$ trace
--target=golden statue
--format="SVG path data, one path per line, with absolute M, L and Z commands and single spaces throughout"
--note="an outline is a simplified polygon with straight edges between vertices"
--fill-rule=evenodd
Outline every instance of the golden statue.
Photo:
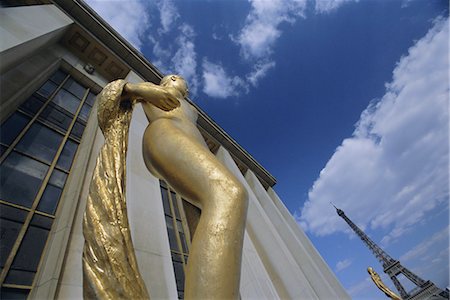
M 375 284 L 380 290 L 384 292 L 386 296 L 392 299 L 397 300 L 402 300 L 400 296 L 399 296 L 387 287 L 381 279 L 379 275 L 372 267 L 368 267 L 368 269 L 367 270 L 371 277 L 371 278 Z
M 164 180 L 178 193 L 184 198 L 201 208 L 201 216 L 191 243 L 189 262 L 186 269 L 185 299 L 238 299 L 242 250 L 248 199 L 247 191 L 238 180 L 209 150 L 196 125 L 197 110 L 184 99 L 189 91 L 183 78 L 170 74 L 162 79 L 160 85 L 149 83 L 134 84 L 119 80 L 108 84 L 98 96 L 99 107 L 98 118 L 100 127 L 105 137 L 105 143 L 99 155 L 92 180 L 84 219 L 83 230 L 86 239 L 83 256 L 84 298 L 115 299 L 119 298 L 138 299 L 145 299 L 149 297 L 137 266 L 128 224 L 125 195 L 125 164 L 128 139 L 128 131 L 133 104 L 138 101 L 142 104 L 149 123 L 143 138 L 143 153 L 146 166 L 153 175 Z

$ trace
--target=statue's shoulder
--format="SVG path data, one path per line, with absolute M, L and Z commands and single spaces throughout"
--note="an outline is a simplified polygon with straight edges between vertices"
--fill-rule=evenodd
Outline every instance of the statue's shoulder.
M 115 81 L 108 83 L 99 94 L 97 97 L 98 107 L 98 119 L 99 125 L 102 130 L 109 126 L 113 120 L 121 118 L 124 112 L 132 108 L 130 104 L 129 107 L 124 106 L 124 103 L 122 103 L 122 94 L 124 86 L 127 82 L 124 80 L 120 79 Z

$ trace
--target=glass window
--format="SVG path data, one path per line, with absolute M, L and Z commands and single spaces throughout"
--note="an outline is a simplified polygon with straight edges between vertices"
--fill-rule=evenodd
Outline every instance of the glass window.
M 73 117 L 68 114 L 63 112 L 59 109 L 58 109 L 56 105 L 50 103 L 44 110 L 39 117 L 39 121 L 40 120 L 47 124 L 51 125 L 55 125 L 56 127 L 64 132 L 66 132 L 70 125 L 72 121 Z
M 0 128 L 0 137 L 1 143 L 8 145 L 14 140 L 25 127 L 28 123 L 30 120 L 30 118 L 22 114 L 23 113 L 16 112 L 4 122 Z
M 84 121 L 87 122 L 90 112 L 91 108 L 86 102 L 82 107 L 82 108 L 79 114 L 79 118 Z
M 57 207 L 58 202 L 62 193 L 62 189 L 58 187 L 48 184 L 46 187 L 44 192 L 40 200 L 39 204 L 37 208 L 38 210 L 49 214 L 54 215 Z
M 93 106 L 94 102 L 95 102 L 96 96 L 94 93 L 91 92 L 90 91 L 86 100 L 87 103 L 91 106 Z
M 0 204 L 0 261 L 0 266 L 2 269 L 13 246 L 21 227 L 26 217 L 27 213 L 26 211 L 9 206 Z
M 163 187 L 161 187 L 162 199 L 163 201 L 164 213 L 168 215 L 171 215 L 170 204 L 169 205 L 168 193 L 167 189 Z
M 61 70 L 57 70 L 50 78 L 53 82 L 57 83 L 58 85 L 61 84 L 67 75 L 68 74 Z
M 62 88 L 55 96 L 52 101 L 72 114 L 74 114 L 77 110 L 80 103 L 80 99 L 79 99 L 70 93 L 66 91 Z
M 86 91 L 86 88 L 82 86 L 82 85 L 70 78 L 71 79 L 67 80 L 63 87 L 79 98 L 82 99 Z
M 0 145 L 0 156 L 3 155 L 4 151 L 5 153 L 7 149 L 8 148 L 2 145 Z
M 34 94 L 19 107 L 24 111 L 29 113 L 33 115 L 36 114 L 39 109 L 43 106 L 44 102 L 40 96 L 36 94 Z
M 166 216 L 166 222 L 169 239 L 170 249 L 172 249 L 178 251 L 177 241 L 176 240 L 175 231 L 173 227 L 173 224 L 172 217 Z
M 181 219 L 180 214 L 178 208 L 176 196 L 177 195 L 173 192 L 171 192 L 171 196 L 174 209 L 175 213 L 177 219 Z
M 54 83 L 50 81 L 47 81 L 37 92 L 41 95 L 45 97 L 45 98 L 49 98 L 52 93 L 57 89 L 57 85 Z
M 62 135 L 38 123 L 34 123 L 17 145 L 17 149 L 25 153 L 37 158 L 41 159 L 46 162 L 50 164 L 52 161 L 62 141 L 63 137 Z
M 79 120 L 77 120 L 73 127 L 73 128 L 70 135 L 73 138 L 80 140 L 84 131 L 85 127 Z
M 27 207 L 30 207 L 43 180 L 49 167 L 44 164 L 30 158 L 24 156 L 13 151 L 0 166 L 0 181 L 1 185 L 0 194 L 0 199 L 13 203 Z
M 2 288 L 0 294 L 0 299 L 7 299 L 12 300 L 27 299 L 27 297 L 29 293 L 30 290 L 24 289 L 6 288 Z
M 67 140 L 66 144 L 65 144 L 56 166 L 66 171 L 69 171 L 71 167 L 73 160 L 74 157 L 77 150 L 78 144 L 69 140 Z
M 50 218 L 38 215 L 34 215 L 31 222 L 30 226 L 27 231 L 12 264 L 5 283 L 13 283 L 27 285 L 31 285 L 40 260 L 41 255 L 45 245 L 50 228 L 53 220 Z

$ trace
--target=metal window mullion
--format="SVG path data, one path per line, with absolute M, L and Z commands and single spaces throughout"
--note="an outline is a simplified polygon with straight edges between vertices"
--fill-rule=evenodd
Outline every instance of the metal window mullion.
M 0 199 L 0 204 L 6 205 L 12 207 L 19 209 L 24 210 L 29 212 L 30 210 L 31 209 L 20 205 L 19 205 L 6 201 Z
M 11 284 L 4 284 L 3 287 L 7 288 L 11 288 L 27 290 L 31 290 L 32 288 L 32 286 L 25 285 Z
M 42 106 L 23 129 L 9 146 L 7 150 L 3 154 L 0 158 L 0 165 L 4 160 L 12 151 L 21 139 L 32 125 L 35 122 L 42 112 L 48 105 L 53 99 L 56 94 L 60 91 L 62 87 L 71 75 L 67 75 L 65 79 L 63 81 L 50 96 L 44 103 Z M 1 283 L 3 281 L 1 280 L 0 280 Z
M 31 208 L 19 233 L 8 257 L 6 261 L 3 269 L 0 276 L 0 286 L 2 286 L 9 270 L 20 246 L 22 241 L 29 226 L 32 218 L 46 187 L 52 173 L 55 167 L 61 153 L 64 147 L 69 135 L 75 123 L 83 104 L 86 99 L 90 89 L 87 89 L 83 98 L 79 105 L 79 106 L 69 127 L 60 145 L 50 166 L 38 192 L 34 200 Z M 36 120 L 39 114 L 43 109 L 42 107 L 36 115 L 32 120 L 32 121 Z M 68 77 L 67 76 L 61 85 L 64 84 Z M 36 275 L 32 283 L 34 284 L 36 277 Z M 48 104 L 51 98 L 44 105 Z M 27 126 L 28 127 L 32 126 L 29 123 Z M 39 262 L 38 269 L 39 269 L 40 264 Z

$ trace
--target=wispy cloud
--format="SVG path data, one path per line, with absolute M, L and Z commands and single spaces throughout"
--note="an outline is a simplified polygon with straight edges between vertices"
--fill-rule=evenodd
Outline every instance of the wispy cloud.
M 241 54 L 247 59 L 256 59 L 265 58 L 272 53 L 274 44 L 281 34 L 280 25 L 285 22 L 293 23 L 297 17 L 302 16 L 306 5 L 307 1 L 274 0 L 270 1 L 262 0 L 250 0 L 252 7 L 246 19 L 245 25 L 234 39 L 241 47 Z
M 148 36 L 148 40 L 152 46 L 153 62 L 164 74 L 173 73 L 178 74 L 185 78 L 189 86 L 190 94 L 195 96 L 197 92 L 199 84 L 199 77 L 197 71 L 197 55 L 195 43 L 196 32 L 190 24 L 181 21 L 180 14 L 175 4 L 172 0 L 162 0 L 157 2 L 156 8 L 158 9 L 160 17 L 160 21 L 156 28 L 154 35 Z M 172 38 L 175 33 L 175 39 Z
M 232 76 L 228 75 L 222 65 L 210 62 L 205 58 L 202 65 L 203 69 L 203 92 L 208 95 L 212 97 L 221 98 L 225 98 L 233 96 L 237 96 L 241 90 L 247 89 L 246 83 L 242 79 L 237 76 Z
M 146 11 L 145 2 L 140 0 L 118 1 L 110 2 L 112 1 L 92 0 L 84 0 L 90 6 L 104 19 L 118 32 L 138 50 L 142 50 L 144 43 L 144 34 L 149 27 L 150 21 Z
M 160 18 L 161 28 L 159 29 L 161 33 L 166 33 L 172 29 L 171 27 L 180 16 L 177 9 L 174 4 L 173 1 L 169 0 L 162 0 L 164 1 L 159 1 L 157 4 L 160 14 Z
M 321 13 L 330 13 L 338 9 L 339 7 L 348 2 L 357 2 L 360 0 L 316 0 L 315 4 L 315 8 L 316 12 Z
M 270 62 L 260 62 L 254 65 L 253 70 L 252 72 L 247 75 L 247 79 L 252 85 L 256 87 L 260 79 L 266 76 L 267 72 L 272 68 L 275 67 L 276 63 L 272 61 Z
M 352 263 L 353 262 L 349 259 L 345 259 L 341 261 L 339 261 L 337 262 L 335 270 L 337 271 L 335 272 L 339 272 L 349 267 Z
M 334 212 L 328 203 L 332 201 L 345 210 L 357 224 L 370 225 L 371 228 L 392 228 L 383 240 L 384 244 L 396 239 L 424 219 L 426 213 L 441 204 L 448 206 L 449 121 L 448 92 L 448 20 L 439 19 L 426 35 L 409 49 L 408 55 L 400 59 L 393 73 L 393 81 L 386 85 L 386 94 L 378 101 L 374 102 L 363 112 L 352 137 L 345 139 L 335 152 L 322 171 L 309 192 L 307 200 L 301 211 L 300 223 L 309 231 L 320 236 L 347 230 L 347 225 Z
M 449 235 L 449 228 L 448 226 L 440 231 L 432 235 L 430 238 L 423 241 L 410 250 L 400 257 L 401 262 L 405 262 L 410 261 L 419 257 L 422 257 L 428 254 L 435 248 L 437 243 L 444 241 L 444 243 L 448 245 Z M 439 258 L 439 254 L 435 258 Z M 448 251 L 448 246 L 447 249 Z

